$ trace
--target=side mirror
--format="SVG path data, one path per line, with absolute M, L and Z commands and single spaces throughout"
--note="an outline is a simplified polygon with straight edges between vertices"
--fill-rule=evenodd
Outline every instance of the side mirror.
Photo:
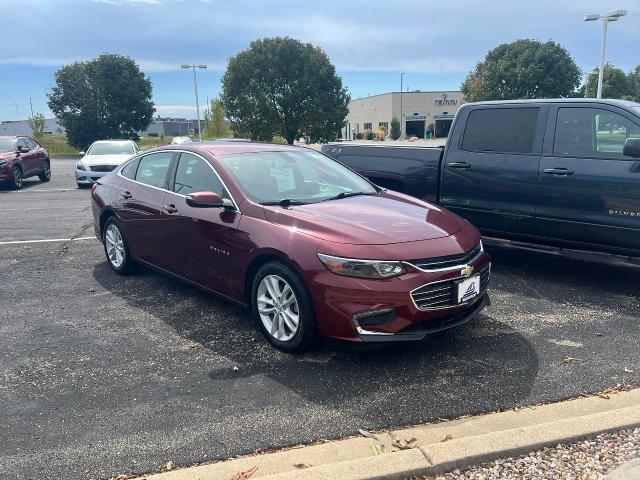
M 18 153 L 28 153 L 30 151 L 29 148 L 28 148 L 24 146 L 19 146 L 17 150 Z
M 640 138 L 628 138 L 625 142 L 623 149 L 623 155 L 636 158 L 640 157 Z
M 195 208 L 223 208 L 231 210 L 235 210 L 235 208 L 230 200 L 222 198 L 219 194 L 212 192 L 195 192 L 186 196 L 186 204 Z
M 85 155 L 85 151 L 79 151 L 78 154 L 83 156 Z

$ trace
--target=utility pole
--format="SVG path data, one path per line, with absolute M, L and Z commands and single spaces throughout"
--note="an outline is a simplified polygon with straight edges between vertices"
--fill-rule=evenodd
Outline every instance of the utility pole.
M 202 141 L 202 135 L 200 117 L 199 104 L 197 83 L 196 72 L 196 68 L 201 69 L 206 69 L 208 65 L 200 64 L 184 64 L 179 67 L 185 69 L 193 68 L 194 90 L 195 90 L 196 106 L 199 135 L 199 140 Z
M 401 79 L 400 100 L 400 114 L 401 134 L 401 138 L 404 138 L 405 134 L 404 122 L 403 113 L 403 76 L 407 74 L 404 72 L 401 73 Z
M 32 100 L 30 96 L 29 101 L 30 105 L 31 117 L 33 117 L 34 116 Z

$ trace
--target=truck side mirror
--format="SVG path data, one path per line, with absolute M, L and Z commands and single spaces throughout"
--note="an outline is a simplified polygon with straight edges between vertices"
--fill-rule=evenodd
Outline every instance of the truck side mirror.
M 623 155 L 636 158 L 640 157 L 640 138 L 628 138 L 625 142 L 623 149 Z

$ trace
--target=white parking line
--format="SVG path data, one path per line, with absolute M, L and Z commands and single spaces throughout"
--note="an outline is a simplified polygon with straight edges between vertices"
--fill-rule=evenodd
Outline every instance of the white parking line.
M 87 237 L 70 238 L 62 239 L 50 239 L 28 240 L 24 240 L 8 241 L 0 242 L 0 245 L 29 244 L 38 243 L 65 242 L 76 241 L 90 240 L 98 238 L 94 236 L 89 236 Z
M 43 192 L 74 191 L 79 190 L 79 189 L 72 187 L 68 187 L 70 188 L 48 189 L 27 189 L 4 191 L 0 192 L 0 193 L 4 194 L 17 193 L 32 193 Z

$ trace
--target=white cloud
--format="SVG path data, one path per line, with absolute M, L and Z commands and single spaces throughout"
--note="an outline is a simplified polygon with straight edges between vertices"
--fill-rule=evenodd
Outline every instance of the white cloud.
M 94 3 L 99 3 L 117 6 L 128 5 L 138 5 L 142 4 L 151 5 L 161 5 L 162 2 L 159 0 L 93 0 Z

